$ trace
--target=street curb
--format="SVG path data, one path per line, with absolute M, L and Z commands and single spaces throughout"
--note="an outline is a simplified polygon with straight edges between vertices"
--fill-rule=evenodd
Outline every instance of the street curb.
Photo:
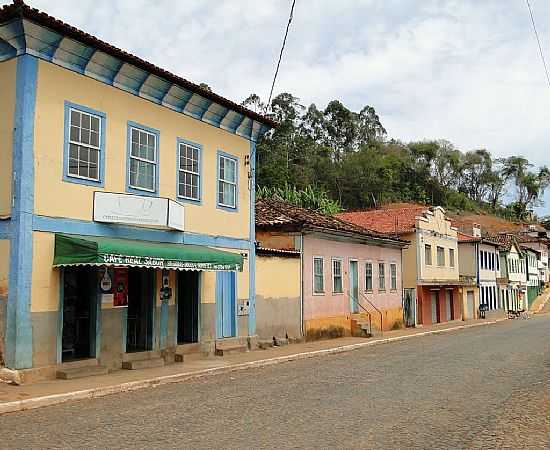
M 4 403 L 0 403 L 0 415 L 8 413 L 56 405 L 70 401 L 90 399 L 101 397 L 113 394 L 133 391 L 152 387 L 198 379 L 210 376 L 230 373 L 242 370 L 265 367 L 281 363 L 329 355 L 344 353 L 367 347 L 399 341 L 410 339 L 416 337 L 438 334 L 476 327 L 495 324 L 506 319 L 495 320 L 438 330 L 431 330 L 413 334 L 380 339 L 319 350 L 299 353 L 226 366 L 199 370 L 192 372 L 162 376 L 144 380 L 135 381 L 104 387 L 94 388 L 71 392 L 26 399 Z

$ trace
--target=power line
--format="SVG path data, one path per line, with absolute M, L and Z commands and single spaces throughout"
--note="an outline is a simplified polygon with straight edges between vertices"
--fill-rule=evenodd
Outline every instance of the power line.
M 296 1 L 297 0 L 293 0 L 287 25 L 280 53 L 273 80 L 268 100 L 265 107 L 265 113 L 270 106 L 274 88 L 282 58 L 283 53 L 285 48 L 287 38 L 289 31 L 290 26 L 293 19 L 293 14 Z
M 530 4 L 529 0 L 526 0 L 527 7 L 528 7 L 534 32 L 538 45 L 541 58 L 544 68 L 547 80 L 549 86 L 550 88 L 550 77 L 543 51 L 538 33 L 536 27 L 535 22 Z

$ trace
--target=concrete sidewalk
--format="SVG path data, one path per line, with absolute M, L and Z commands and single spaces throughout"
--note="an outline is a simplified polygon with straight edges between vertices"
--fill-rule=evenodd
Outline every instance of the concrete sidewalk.
M 56 380 L 27 385 L 18 386 L 0 383 L 0 414 L 53 405 L 72 400 L 81 400 L 150 387 L 252 368 L 261 367 L 296 360 L 346 352 L 365 347 L 433 334 L 455 331 L 478 326 L 494 324 L 500 321 L 473 320 L 465 322 L 458 321 L 426 327 L 385 332 L 382 337 L 372 338 L 344 338 L 296 344 L 233 355 L 221 358 L 217 357 L 195 360 L 179 364 L 173 364 L 162 367 L 132 371 L 119 370 L 106 375 L 70 380 Z

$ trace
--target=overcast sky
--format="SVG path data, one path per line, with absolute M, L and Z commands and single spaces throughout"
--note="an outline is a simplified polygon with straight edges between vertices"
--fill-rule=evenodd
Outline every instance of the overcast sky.
M 390 136 L 404 141 L 437 138 L 447 139 L 463 150 L 486 148 L 499 157 L 520 153 L 537 164 L 548 164 L 550 96 L 525 0 L 298 0 L 275 92 L 292 92 L 305 106 L 313 102 L 323 108 L 331 99 L 338 99 L 352 109 L 359 110 L 366 104 L 374 106 Z M 252 93 L 267 97 L 288 16 L 291 0 L 248 1 L 160 0 L 78 0 L 28 0 L 29 4 L 192 81 L 208 83 L 217 93 L 239 102 Z M 550 0 L 530 0 L 543 46 L 550 63 Z M 550 194 L 544 210 L 550 212 Z

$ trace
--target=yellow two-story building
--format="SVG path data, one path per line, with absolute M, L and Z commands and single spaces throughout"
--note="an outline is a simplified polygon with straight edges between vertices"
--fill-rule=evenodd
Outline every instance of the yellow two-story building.
M 275 124 L 270 120 L 17 1 L 0 10 L 0 240 L 0 318 L 4 332 L 0 349 L 5 366 L 14 369 L 41 368 L 41 374 L 71 376 L 71 371 L 88 366 L 98 373 L 117 367 L 132 368 L 163 364 L 189 352 L 212 352 L 251 341 L 255 335 L 254 231 L 255 141 Z

